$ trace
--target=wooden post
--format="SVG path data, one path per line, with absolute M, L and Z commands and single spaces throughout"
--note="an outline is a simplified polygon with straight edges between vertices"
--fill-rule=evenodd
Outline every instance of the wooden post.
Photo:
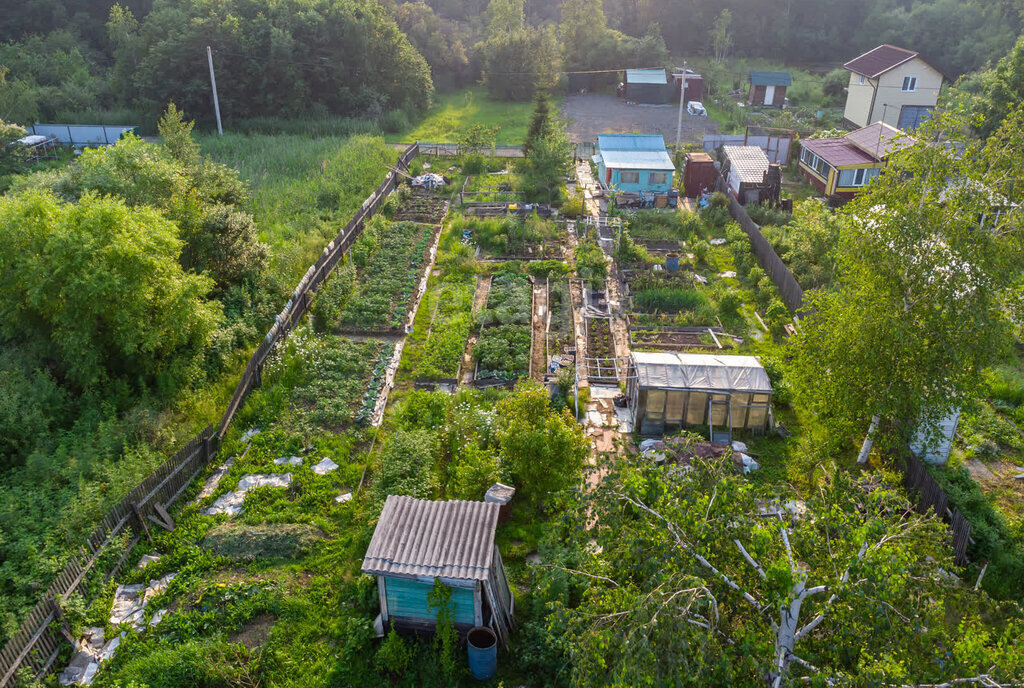
M 218 134 L 221 137 L 223 134 L 219 102 L 212 57 L 212 50 L 210 46 L 207 46 L 207 51 L 209 70 L 214 103 Z

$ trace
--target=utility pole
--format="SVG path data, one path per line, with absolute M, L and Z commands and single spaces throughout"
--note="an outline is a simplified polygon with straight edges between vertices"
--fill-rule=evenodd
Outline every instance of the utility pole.
M 216 83 L 215 78 L 211 47 L 207 45 L 207 52 L 210 75 L 217 125 L 218 135 L 223 135 L 221 117 Z
M 677 125 L 677 134 L 675 147 L 677 154 L 680 148 L 682 123 L 687 77 L 687 62 L 684 60 L 683 64 L 681 85 L 680 94 L 680 102 Z

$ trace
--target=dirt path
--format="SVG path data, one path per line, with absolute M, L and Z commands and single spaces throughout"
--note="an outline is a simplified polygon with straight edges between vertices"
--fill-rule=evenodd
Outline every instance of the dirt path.
M 595 142 L 599 133 L 633 133 L 660 134 L 664 137 L 666 144 L 673 145 L 676 137 L 679 110 L 678 104 L 664 105 L 654 105 L 628 104 L 612 95 L 600 94 L 571 94 L 564 98 L 561 110 L 564 117 L 569 120 L 567 131 L 571 142 Z M 692 116 L 683 112 L 682 141 L 689 143 L 701 143 L 705 134 L 719 133 L 719 125 L 709 118 Z
M 543 381 L 547 368 L 547 358 L 546 341 L 548 318 L 547 280 L 543 282 L 537 281 L 533 286 L 532 340 L 531 345 L 531 360 L 530 367 L 532 380 Z
M 468 341 L 461 368 L 460 384 L 466 385 L 473 382 L 475 367 L 472 356 L 472 351 L 477 339 L 477 334 L 475 331 L 470 337 Z M 491 285 L 491 276 L 479 278 L 476 287 L 473 304 L 473 315 L 475 316 L 484 308 Z

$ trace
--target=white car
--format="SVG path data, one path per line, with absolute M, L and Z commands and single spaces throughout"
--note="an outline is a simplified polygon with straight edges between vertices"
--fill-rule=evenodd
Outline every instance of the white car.
M 707 117 L 707 112 L 701 102 L 697 101 L 689 101 L 687 104 L 687 111 L 689 115 Z

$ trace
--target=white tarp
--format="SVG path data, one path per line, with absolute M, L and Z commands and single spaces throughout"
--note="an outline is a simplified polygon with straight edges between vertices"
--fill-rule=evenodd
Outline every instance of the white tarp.
M 771 394 L 772 388 L 768 375 L 757 359 L 751 356 L 723 356 L 703 354 L 671 353 L 649 353 L 637 352 L 632 355 L 640 389 L 673 389 L 718 392 L 749 392 Z

